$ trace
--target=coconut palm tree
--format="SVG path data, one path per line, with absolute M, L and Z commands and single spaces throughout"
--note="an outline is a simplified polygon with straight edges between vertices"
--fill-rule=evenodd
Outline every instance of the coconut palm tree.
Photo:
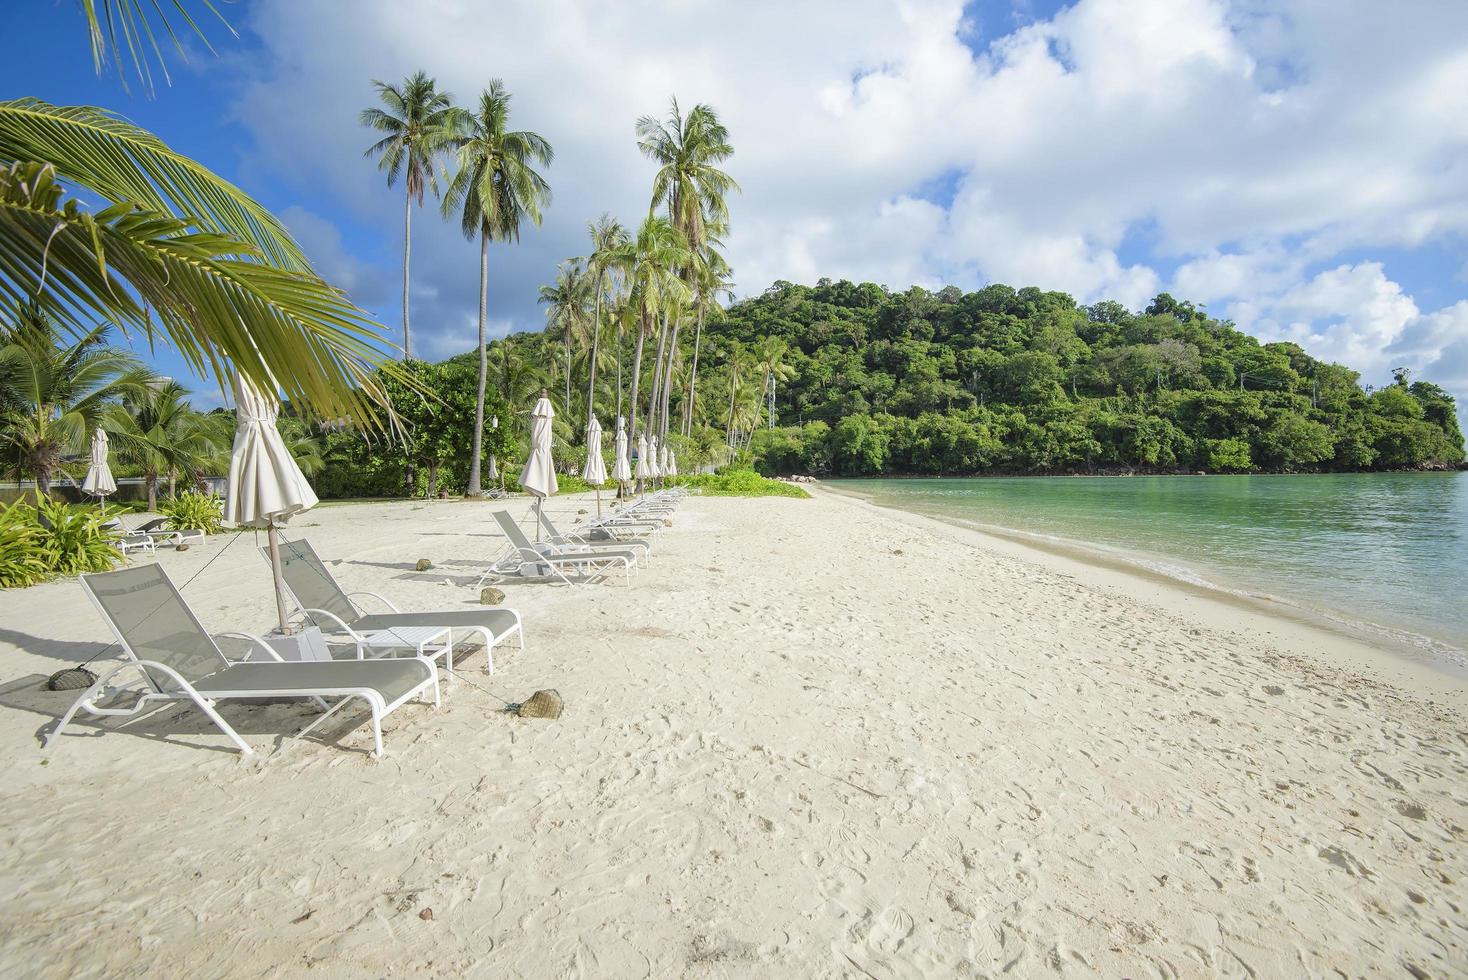
M 35 479 L 42 494 L 48 493 L 67 456 L 83 452 L 111 402 L 143 387 L 149 375 L 133 355 L 107 345 L 107 327 L 96 327 L 70 343 L 62 342 L 50 317 L 35 303 L 22 307 L 18 323 L 7 329 L 0 340 L 0 388 L 6 392 L 6 409 L 0 421 L 0 445 L 10 465 Z
M 593 249 L 586 259 L 588 275 L 592 278 L 593 304 L 592 347 L 587 401 L 588 423 L 594 412 L 594 396 L 599 358 L 598 354 L 602 320 L 603 304 L 610 301 L 609 292 L 615 278 L 625 271 L 631 259 L 630 240 L 624 227 L 608 214 L 604 213 L 594 222 L 589 222 L 587 226 Z M 618 362 L 618 414 L 620 414 L 620 356 Z
M 561 263 L 558 267 L 556 283 L 539 289 L 539 301 L 547 305 L 547 323 L 549 328 L 560 332 L 564 350 L 564 376 L 565 398 L 563 414 L 569 414 L 571 407 L 571 388 L 573 347 L 578 340 L 584 343 L 589 340 L 591 327 L 587 305 L 592 282 L 578 258 Z
M 398 84 L 372 81 L 382 106 L 363 109 L 359 118 L 363 125 L 385 135 L 366 150 L 366 157 L 377 157 L 391 188 L 402 175 L 405 189 L 403 283 L 403 359 L 412 359 L 412 338 L 410 320 L 411 217 L 414 203 L 422 207 L 427 189 L 438 191 L 434 167 L 435 157 L 447 147 L 452 136 L 455 112 L 450 93 L 436 91 L 436 81 L 420 70 Z
M 683 235 L 692 251 L 702 248 L 708 238 L 707 228 L 711 224 L 725 225 L 728 219 L 726 195 L 740 189 L 734 179 L 716 166 L 734 154 L 728 133 L 712 106 L 698 104 L 685 117 L 676 98 L 672 98 L 666 121 L 643 115 L 636 123 L 639 150 L 660 165 L 653 183 L 651 210 L 665 204 L 669 219 Z
M 187 399 L 188 391 L 173 380 L 159 379 L 128 394 L 120 404 L 111 406 L 104 427 L 119 458 L 140 467 L 145 481 L 148 510 L 157 510 L 159 479 L 167 475 L 170 496 L 174 493 L 176 476 L 179 472 L 192 473 L 217 457 L 222 447 L 220 428 L 194 409 Z
M 477 112 L 459 117 L 459 132 L 454 139 L 458 168 L 443 199 L 444 214 L 460 209 L 462 231 L 469 240 L 478 237 L 480 245 L 480 285 L 478 326 L 479 376 L 471 460 L 466 496 L 477 496 L 480 492 L 481 452 L 487 366 L 486 337 L 488 266 L 488 245 L 490 241 L 518 242 L 522 222 L 527 219 L 538 226 L 551 196 L 550 187 L 534 166 L 549 166 L 553 158 L 553 147 L 535 132 L 508 130 L 511 97 L 500 80 L 495 78 L 481 96 Z
M 795 376 L 794 368 L 784 361 L 790 348 L 788 342 L 782 337 L 766 335 L 756 345 L 753 352 L 754 366 L 764 376 L 760 394 L 768 397 L 768 427 L 773 428 L 775 424 L 775 408 L 776 386 L 779 381 L 788 380 Z
M 750 358 L 744 346 L 737 341 L 731 341 L 727 360 L 725 365 L 728 375 L 727 383 L 728 403 L 726 418 L 726 442 L 731 448 L 735 447 L 737 440 L 737 424 L 740 420 L 738 410 L 740 398 L 745 392 L 747 374 L 751 368 Z
M 637 313 L 636 335 L 630 398 L 630 437 L 634 443 L 638 432 L 638 402 L 644 344 L 661 314 L 665 313 L 671 303 L 680 302 L 687 297 L 687 289 L 676 273 L 687 260 L 688 251 L 684 237 L 667 219 L 650 214 L 639 228 L 628 277 L 634 307 Z
M 709 246 L 699 252 L 699 258 L 694 268 L 693 290 L 694 294 L 693 303 L 696 315 L 696 328 L 684 415 L 684 435 L 691 435 L 697 391 L 698 366 L 702 332 L 706 316 L 709 312 L 719 310 L 718 301 L 720 295 L 732 295 L 733 284 L 730 280 L 730 269 L 722 255 Z

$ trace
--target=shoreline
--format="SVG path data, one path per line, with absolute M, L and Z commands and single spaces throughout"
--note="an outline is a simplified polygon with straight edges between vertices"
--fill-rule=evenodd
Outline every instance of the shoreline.
M 1156 602 L 1173 611 L 1188 613 L 1188 598 L 1250 617 L 1250 627 L 1272 635 L 1271 624 L 1278 624 L 1290 647 L 1302 653 L 1318 649 L 1320 633 L 1333 643 L 1332 655 L 1343 655 L 1347 663 L 1324 662 L 1329 666 L 1346 666 L 1392 684 L 1402 685 L 1413 693 L 1445 705 L 1456 699 L 1443 697 L 1443 681 L 1448 681 L 1459 697 L 1468 697 L 1468 667 L 1447 660 L 1442 654 L 1390 636 L 1395 628 L 1379 624 L 1335 619 L 1329 615 L 1265 595 L 1244 592 L 1211 582 L 1187 580 L 1084 541 L 1044 536 L 1015 529 L 878 502 L 863 492 L 825 481 L 805 485 L 891 514 L 932 522 L 974 534 L 1056 568 L 1075 574 L 1077 567 L 1106 575 L 1107 584 L 1134 598 Z M 1424 639 L 1459 654 L 1465 653 L 1441 640 L 1423 635 Z

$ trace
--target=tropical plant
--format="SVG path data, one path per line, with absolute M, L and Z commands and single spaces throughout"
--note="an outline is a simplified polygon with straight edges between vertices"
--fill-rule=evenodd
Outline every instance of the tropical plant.
M 159 479 L 166 476 L 172 494 L 178 472 L 192 473 L 208 463 L 221 447 L 217 426 L 195 410 L 186 398 L 188 392 L 175 381 L 160 380 L 133 391 L 109 411 L 104 427 L 119 458 L 140 468 L 146 484 L 148 510 L 157 510 Z
M 48 493 L 68 456 L 82 452 L 112 400 L 141 390 L 148 375 L 132 354 L 107 346 L 107 328 L 95 327 L 68 344 L 61 340 L 50 317 L 34 302 L 21 308 L 20 321 L 0 339 L 0 388 L 6 389 L 10 406 L 0 421 L 0 445 L 13 468 L 34 478 L 43 494 Z
M 767 428 L 775 427 L 776 407 L 776 387 L 779 382 L 788 380 L 794 377 L 795 371 L 785 360 L 790 345 L 784 338 L 773 336 L 766 336 L 757 343 L 753 352 L 754 366 L 763 376 L 761 392 L 768 397 L 767 412 Z
M 28 586 L 44 579 L 49 571 L 43 546 L 44 531 L 35 517 L 34 509 L 22 501 L 6 506 L 0 505 L 0 588 L 14 588 Z
M 631 414 L 629 436 L 635 442 L 638 432 L 638 400 L 645 341 L 660 317 L 667 314 L 670 304 L 686 299 L 687 289 L 676 272 L 687 261 L 688 249 L 683 235 L 665 218 L 650 214 L 641 225 L 634 243 L 628 278 L 632 300 L 637 316 L 630 399 Z
M 123 557 L 116 543 L 116 533 L 106 526 L 115 516 L 115 512 L 106 507 L 74 507 L 46 496 L 39 496 L 35 505 L 36 519 L 41 528 L 40 547 L 48 572 L 68 575 L 111 570 Z
M 696 328 L 684 414 L 684 432 L 689 435 L 692 431 L 697 397 L 697 380 L 700 349 L 706 314 L 719 310 L 718 299 L 721 295 L 731 295 L 733 285 L 730 279 L 730 269 L 723 256 L 711 247 L 707 247 L 700 251 L 694 268 L 693 289 L 693 302 L 696 318 Z
M 625 270 L 630 259 L 628 235 L 622 225 L 605 212 L 601 217 L 586 226 L 592 243 L 591 252 L 586 259 L 587 273 L 592 282 L 593 308 L 587 403 L 588 421 L 595 411 L 595 394 L 597 370 L 599 358 L 603 305 L 610 300 L 609 291 L 614 279 Z M 620 343 L 617 363 L 618 371 L 618 414 L 620 414 Z
M 470 468 L 466 496 L 477 496 L 481 491 L 481 465 L 487 361 L 486 338 L 488 267 L 489 241 L 518 242 L 522 222 L 527 219 L 538 226 L 551 195 L 549 184 L 534 167 L 551 165 L 554 149 L 542 136 L 530 131 L 509 131 L 510 95 L 498 78 L 481 95 L 477 112 L 460 117 L 453 143 L 457 156 L 457 170 L 443 199 L 444 214 L 460 211 L 462 233 L 471 240 L 477 237 L 480 245 L 480 279 L 478 333 L 479 372 Z
M 167 498 L 157 508 L 160 514 L 168 519 L 167 528 L 174 530 L 202 530 L 207 536 L 223 532 L 223 501 L 214 494 L 195 491 L 187 491 Z
M 593 283 L 578 258 L 560 263 L 554 284 L 540 287 L 539 302 L 547 305 L 546 315 L 548 327 L 559 332 L 563 343 L 565 400 L 561 415 L 569 414 L 571 406 L 572 354 L 576 341 L 589 342 L 591 330 L 587 305 Z
M 14 309 L 33 299 L 68 329 L 85 332 L 93 319 L 109 321 L 151 343 L 170 342 L 191 370 L 227 379 L 235 368 L 264 386 L 276 379 L 291 399 L 328 416 L 375 420 L 371 371 L 383 358 L 377 346 L 378 324 L 312 273 L 285 229 L 255 201 L 145 132 L 98 108 L 52 106 L 30 98 L 0 102 L 0 308 Z M 103 199 L 97 210 L 67 193 L 70 188 Z
M 182 61 L 187 61 L 187 51 L 168 14 L 169 3 L 189 31 L 213 53 L 212 46 L 184 0 L 169 0 L 145 5 L 134 0 L 78 0 L 88 26 L 94 66 L 99 75 L 110 54 L 115 62 L 121 84 L 127 89 L 126 74 L 123 67 L 123 57 L 126 52 L 145 91 L 151 95 L 154 88 L 149 50 L 157 62 L 167 85 L 171 81 L 159 42 L 159 34 L 165 34 Z M 231 35 L 239 37 L 210 0 L 197 0 L 197 5 L 215 16 Z M 156 29 L 154 23 L 155 14 L 158 21 Z
M 684 116 L 676 98 L 672 98 L 666 121 L 645 115 L 637 121 L 636 128 L 639 150 L 660 165 L 653 184 L 651 209 L 665 204 L 669 219 L 682 234 L 692 251 L 702 248 L 708 237 L 707 228 L 710 223 L 722 225 L 728 221 L 727 194 L 740 189 L 734 179 L 716 166 L 734 154 L 728 132 L 711 106 L 699 104 Z
M 403 359 L 412 359 L 412 337 L 410 323 L 411 220 L 413 204 L 423 206 L 426 190 L 439 191 L 434 168 L 435 157 L 451 145 L 456 119 L 451 93 L 436 91 L 436 81 L 421 70 L 397 84 L 372 81 L 382 106 L 363 109 L 359 118 L 363 125 L 385 135 L 366 150 L 366 157 L 376 156 L 391 188 L 402 175 L 405 189 L 403 279 Z

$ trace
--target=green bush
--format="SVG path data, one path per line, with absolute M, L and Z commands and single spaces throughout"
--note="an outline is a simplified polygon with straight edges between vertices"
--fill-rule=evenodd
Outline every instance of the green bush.
M 47 578 L 48 570 L 42 543 L 42 529 L 35 517 L 34 510 L 23 503 L 18 502 L 7 507 L 0 507 L 0 588 L 12 588 L 28 586 Z
M 104 507 L 73 507 L 59 500 L 41 499 L 33 510 L 40 534 L 39 549 L 49 573 L 68 575 L 109 570 L 122 560 L 122 554 L 115 542 L 114 532 L 103 525 L 113 518 L 114 512 Z
M 1243 472 L 1252 468 L 1249 444 L 1241 439 L 1208 440 L 1208 464 L 1210 469 L 1225 472 Z
M 188 491 L 164 500 L 159 504 L 158 512 L 168 519 L 167 527 L 172 530 L 201 530 L 206 534 L 217 534 L 223 531 L 222 502 L 216 495 L 192 491 Z
M 705 495 L 753 497 L 776 496 L 808 498 L 809 494 L 797 485 L 766 478 L 752 470 L 742 469 L 724 470 L 714 474 L 703 474 L 676 477 L 671 482 L 676 485 L 697 489 Z

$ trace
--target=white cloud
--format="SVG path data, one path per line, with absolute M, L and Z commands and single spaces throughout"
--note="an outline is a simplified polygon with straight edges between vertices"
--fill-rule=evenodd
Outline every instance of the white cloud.
M 1079 0 L 1050 19 L 1022 25 L 947 1 L 719 5 L 700 0 L 640 4 L 508 3 L 362 1 L 351 8 L 262 0 L 249 15 L 269 57 L 254 68 L 233 110 L 257 135 L 255 163 L 292 179 L 311 213 L 326 194 L 382 236 L 371 265 L 343 268 L 359 287 L 387 294 L 373 307 L 396 311 L 395 276 L 384 263 L 401 241 L 401 197 L 360 154 L 367 141 L 355 115 L 373 99 L 368 82 L 426 68 L 465 102 L 491 77 L 502 77 L 516 97 L 513 124 L 543 132 L 556 147 L 555 199 L 543 229 L 527 229 L 521 246 L 491 252 L 491 304 L 496 331 L 538 327 L 535 291 L 562 258 L 584 250 L 585 221 L 608 209 L 630 224 L 646 211 L 651 164 L 639 157 L 631 133 L 636 116 L 664 111 L 669 94 L 718 106 L 738 150 L 728 166 L 745 190 L 734 202 L 729 252 L 741 293 L 755 293 L 777 278 L 809 281 L 821 276 L 974 288 L 987 280 L 1067 290 L 1084 302 L 1113 297 L 1135 308 L 1163 286 L 1276 337 L 1302 337 L 1316 354 L 1343 359 L 1377 380 L 1406 342 L 1428 372 L 1462 364 L 1463 319 L 1421 311 L 1380 263 L 1360 260 L 1374 248 L 1461 247 L 1468 220 L 1468 4 L 1358 0 Z M 475 319 L 477 252 L 428 208 L 415 217 L 415 330 L 434 351 L 450 351 Z M 319 234 L 308 246 L 326 256 L 342 246 Z M 1148 230 L 1146 250 L 1126 244 L 1139 227 Z

